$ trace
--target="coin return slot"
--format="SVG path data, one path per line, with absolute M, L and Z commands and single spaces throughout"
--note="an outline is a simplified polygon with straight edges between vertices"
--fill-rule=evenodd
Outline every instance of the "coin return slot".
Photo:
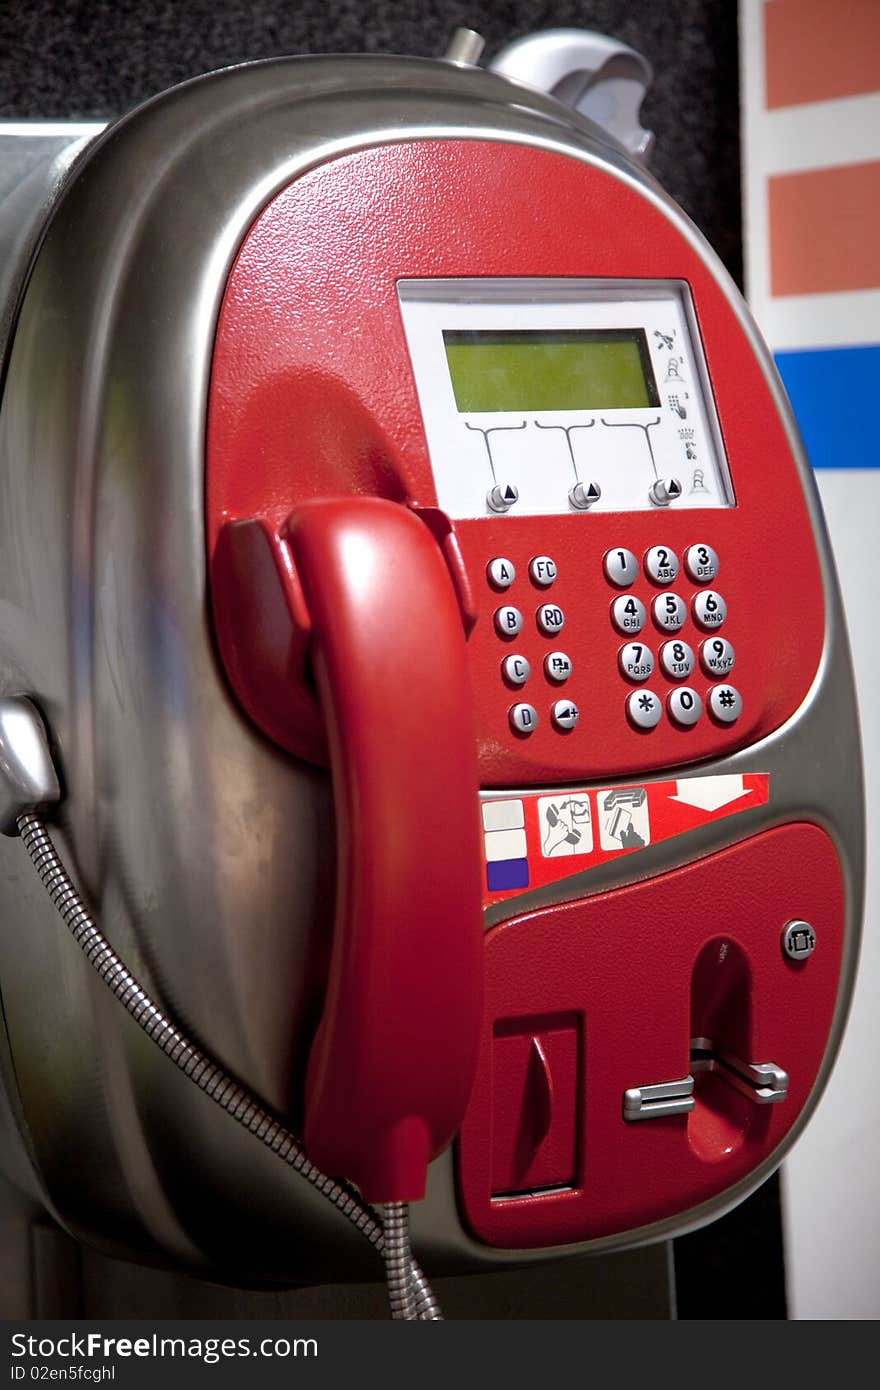
M 580 1096 L 583 1088 L 579 1083 L 580 1023 L 577 1015 L 558 1015 L 496 1022 L 493 1043 L 492 1157 L 491 1193 L 493 1202 L 570 1190 L 576 1185 Z

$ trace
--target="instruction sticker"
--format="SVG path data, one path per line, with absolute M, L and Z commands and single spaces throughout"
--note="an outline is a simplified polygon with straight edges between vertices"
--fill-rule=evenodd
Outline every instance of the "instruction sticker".
M 554 793 L 490 797 L 481 802 L 485 871 L 484 903 L 489 904 L 547 884 L 684 833 L 705 824 L 769 802 L 769 774 L 755 774 L 694 777 L 667 781 L 611 786 L 596 790 L 566 788 Z

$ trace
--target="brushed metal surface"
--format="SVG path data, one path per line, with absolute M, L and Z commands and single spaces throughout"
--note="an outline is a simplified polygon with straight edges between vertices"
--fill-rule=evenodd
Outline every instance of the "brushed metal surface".
M 771 803 L 737 818 L 741 834 L 802 816 L 828 828 L 842 855 L 849 905 L 846 958 L 834 1033 L 815 1094 L 818 1098 L 839 1043 L 855 966 L 863 872 L 860 756 L 852 684 L 846 637 L 817 495 L 771 362 L 721 265 L 658 185 L 597 130 L 552 101 L 479 70 L 415 59 L 275 59 L 196 80 L 148 103 L 90 143 L 54 212 L 20 308 L 0 417 L 0 694 L 32 693 L 56 740 L 66 795 L 54 838 L 114 947 L 181 1026 L 272 1105 L 285 1112 L 294 1103 L 320 995 L 333 892 L 333 808 L 325 775 L 289 760 L 248 726 L 228 692 L 214 652 L 207 603 L 203 525 L 204 426 L 212 341 L 226 276 L 241 239 L 260 208 L 299 172 L 347 150 L 393 140 L 453 136 L 525 143 L 603 165 L 659 206 L 712 266 L 750 333 L 791 434 L 821 547 L 828 619 L 825 657 L 809 697 L 796 718 L 764 743 L 704 770 L 771 772 Z M 0 843 L 0 981 L 5 1027 L 0 1052 L 8 1099 L 0 1117 L 14 1170 L 75 1235 L 110 1252 L 170 1263 L 240 1285 L 375 1276 L 374 1257 L 338 1215 L 192 1090 L 119 1012 L 66 936 L 31 873 L 21 845 Z M 462 1231 L 456 1210 L 451 1155 L 433 1164 L 428 1199 L 414 1210 L 415 1242 L 429 1269 L 516 1263 L 521 1254 L 487 1250 Z M 725 830 L 712 826 L 505 905 L 506 912 L 601 890 L 710 852 Z M 746 1194 L 783 1157 L 780 1150 L 749 1183 L 681 1219 L 571 1251 L 630 1245 L 704 1222 Z

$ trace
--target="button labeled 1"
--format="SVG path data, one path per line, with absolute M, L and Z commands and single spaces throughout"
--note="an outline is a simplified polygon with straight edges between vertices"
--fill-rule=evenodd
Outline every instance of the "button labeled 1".
M 615 586 L 621 588 L 629 587 L 635 580 L 639 572 L 639 567 L 637 559 L 633 552 L 624 548 L 608 550 L 604 558 L 604 571 L 607 579 Z

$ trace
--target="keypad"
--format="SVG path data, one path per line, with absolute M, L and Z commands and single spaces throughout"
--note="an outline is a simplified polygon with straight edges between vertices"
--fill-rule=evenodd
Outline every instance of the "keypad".
M 669 639 L 658 645 L 656 664 L 652 646 L 641 640 L 646 621 L 645 605 L 635 592 L 619 594 L 610 604 L 611 626 L 619 635 L 633 638 L 618 649 L 618 673 L 629 685 L 642 685 L 657 671 L 676 687 L 664 697 L 646 688 L 625 695 L 625 714 L 631 726 L 643 732 L 657 728 L 665 712 L 674 728 L 688 729 L 702 718 L 707 708 L 716 722 L 730 725 L 742 714 L 742 697 L 735 687 L 717 684 L 701 691 L 686 683 L 700 673 L 717 682 L 729 674 L 735 663 L 734 647 L 727 639 L 714 635 L 727 618 L 727 604 L 722 592 L 706 586 L 691 596 L 665 587 L 683 579 L 705 586 L 717 576 L 720 562 L 717 552 L 707 543 L 699 542 L 685 548 L 683 570 L 673 549 L 659 542 L 645 551 L 641 565 L 647 582 L 665 588 L 650 601 L 650 614 L 654 628 Z M 606 580 L 617 589 L 629 588 L 638 578 L 638 564 L 632 551 L 617 547 L 603 556 L 603 570 Z M 689 619 L 693 625 L 688 634 Z

